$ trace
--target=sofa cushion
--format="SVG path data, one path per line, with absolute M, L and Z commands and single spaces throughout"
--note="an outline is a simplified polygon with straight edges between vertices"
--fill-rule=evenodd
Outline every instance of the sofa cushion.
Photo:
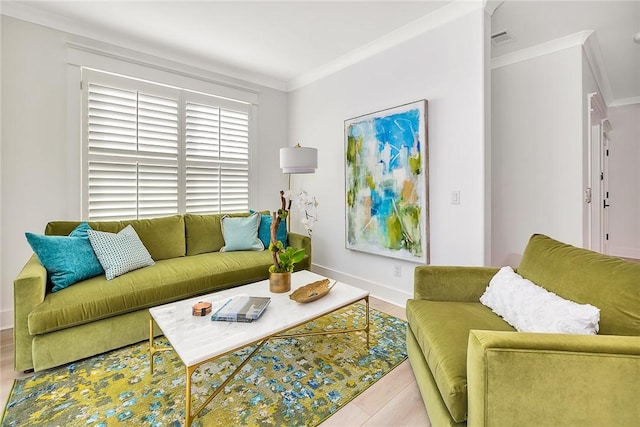
M 268 267 L 271 263 L 271 255 L 269 251 L 251 252 L 213 253 L 158 261 L 155 265 L 130 272 L 107 282 L 104 276 L 95 277 L 78 283 L 64 291 L 51 294 L 28 315 L 28 328 L 31 335 L 43 334 L 142 309 L 268 278 Z
M 258 237 L 258 232 L 261 215 L 258 213 L 254 213 L 247 217 L 231 217 L 226 215 L 221 218 L 222 226 L 221 226 L 225 244 L 220 250 L 222 252 L 228 252 L 248 250 L 253 250 L 260 251 L 264 250 L 264 246 L 262 242 Z
M 258 234 L 259 239 L 261 240 L 265 248 L 268 249 L 271 242 L 271 227 L 273 220 L 271 214 L 262 214 L 261 217 Z M 287 220 L 285 217 L 285 220 L 281 221 L 276 232 L 276 241 L 282 241 L 284 249 L 288 246 L 288 239 Z
M 467 417 L 467 382 L 466 359 L 469 331 L 473 329 L 503 331 L 514 331 L 514 329 L 488 308 L 477 302 L 443 302 L 411 299 L 407 301 L 406 311 L 409 325 L 422 351 L 437 385 L 444 402 L 452 417 L 457 422 L 464 422 Z
M 117 233 L 122 230 L 128 225 L 132 225 L 142 242 L 155 261 L 185 256 L 186 251 L 185 236 L 185 223 L 182 215 L 171 216 L 148 219 L 95 222 L 88 222 L 93 230 L 113 233 Z M 66 221 L 54 221 L 48 223 L 45 230 L 45 234 L 50 235 L 66 235 L 77 226 L 80 222 Z
M 210 214 L 206 215 L 200 214 L 184 214 L 186 242 L 186 253 L 188 256 L 220 251 L 225 242 L 223 237 L 221 225 L 221 220 L 223 216 L 238 217 L 246 217 L 250 213 L 244 213 L 218 214 Z
M 50 280 L 53 285 L 52 292 L 57 292 L 75 283 L 105 273 L 96 256 L 87 236 L 87 231 L 91 228 L 85 221 L 79 225 L 67 236 L 46 236 L 30 233 L 25 233 L 28 242 L 36 254 L 41 263 L 46 269 Z
M 113 233 L 91 230 L 88 231 L 89 239 L 97 257 L 105 272 L 106 279 L 109 280 L 126 273 L 137 269 L 153 265 L 154 261 L 131 225 L 127 225 L 124 229 L 117 233 Z
M 626 261 L 569 245 L 540 234 L 535 234 L 530 238 L 517 272 L 525 278 L 563 298 L 582 304 L 592 304 L 600 309 L 599 333 L 615 335 L 640 335 L 640 296 L 640 264 Z
M 598 333 L 599 309 L 589 304 L 579 304 L 562 298 L 550 292 L 515 273 L 511 267 L 507 266 L 501 268 L 497 274 L 492 278 L 485 292 L 480 298 L 480 302 L 489 308 L 520 332 L 557 333 L 595 335 Z

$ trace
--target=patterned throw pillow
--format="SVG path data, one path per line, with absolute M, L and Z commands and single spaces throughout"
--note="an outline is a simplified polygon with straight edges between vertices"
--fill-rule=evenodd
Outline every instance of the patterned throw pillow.
M 149 253 L 139 238 L 132 226 L 129 225 L 116 234 L 112 233 L 89 230 L 88 233 L 90 242 L 106 274 L 106 279 L 110 280 L 127 272 L 155 264 Z
M 84 221 L 76 227 L 68 236 L 48 236 L 29 233 L 25 233 L 27 240 L 41 263 L 45 268 L 53 285 L 52 292 L 56 292 L 80 281 L 102 274 L 103 270 L 89 241 L 87 234 L 91 227 Z

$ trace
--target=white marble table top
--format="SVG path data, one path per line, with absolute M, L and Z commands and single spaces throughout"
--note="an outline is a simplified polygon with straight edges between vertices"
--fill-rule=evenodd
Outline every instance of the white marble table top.
M 291 274 L 291 291 L 286 293 L 270 293 L 269 288 L 269 281 L 266 280 L 152 308 L 149 312 L 184 364 L 189 367 L 283 331 L 306 322 L 367 297 L 369 292 L 338 281 L 327 295 L 313 302 L 302 304 L 289 299 L 289 295 L 299 287 L 314 281 L 324 279 L 324 277 L 305 270 Z M 199 301 L 211 302 L 213 312 L 230 298 L 241 294 L 256 296 L 267 296 L 271 298 L 270 304 L 260 318 L 250 323 L 211 321 L 211 314 L 203 317 L 192 316 L 192 306 Z

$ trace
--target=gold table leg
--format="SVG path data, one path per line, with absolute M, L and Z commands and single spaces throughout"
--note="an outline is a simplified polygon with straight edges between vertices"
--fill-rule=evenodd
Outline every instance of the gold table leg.
M 150 316 L 149 329 L 149 342 L 150 364 L 150 371 L 152 375 L 154 371 L 154 357 L 155 353 L 172 350 L 169 348 L 155 348 L 154 343 L 153 326 L 154 322 L 153 317 Z
M 370 349 L 370 311 L 369 296 L 367 295 L 365 299 L 366 311 L 366 326 L 365 326 L 367 345 L 367 349 Z

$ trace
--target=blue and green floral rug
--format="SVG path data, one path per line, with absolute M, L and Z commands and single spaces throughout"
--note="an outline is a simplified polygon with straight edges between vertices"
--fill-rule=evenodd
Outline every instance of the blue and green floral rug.
M 193 426 L 311 426 L 319 424 L 357 396 L 406 359 L 405 337 L 406 322 L 371 309 L 371 345 L 368 351 L 364 332 L 271 340 L 260 350 L 194 421 Z M 33 426 L 184 426 L 185 369 L 173 351 L 157 353 L 155 357 L 155 370 L 153 376 L 149 371 L 148 343 L 141 343 L 66 366 L 38 373 L 29 378 L 15 381 L 1 423 L 2 427 Z M 202 366 L 193 375 L 193 408 L 197 408 L 212 390 L 225 379 L 254 347 L 249 347 Z M 361 325 L 364 319 L 364 306 L 358 304 L 303 326 L 298 329 L 338 329 Z M 161 337 L 157 343 L 167 343 Z

